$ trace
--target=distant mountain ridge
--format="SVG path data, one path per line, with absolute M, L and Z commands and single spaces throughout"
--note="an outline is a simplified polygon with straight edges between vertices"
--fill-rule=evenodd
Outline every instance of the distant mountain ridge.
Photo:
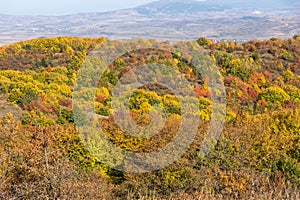
M 228 5 L 217 4 L 210 2 L 204 1 L 186 0 L 188 1 L 178 0 L 160 0 L 162 1 L 157 1 L 144 5 L 137 7 L 136 9 L 139 13 L 144 14 L 154 14 L 162 12 L 164 13 L 171 14 L 176 14 L 180 13 L 183 14 L 200 12 L 205 11 L 213 12 L 214 11 L 225 11 L 223 10 L 228 9 L 232 8 Z
M 208 12 L 219 11 L 223 11 L 226 9 L 240 8 L 241 9 L 280 9 L 288 7 L 292 7 L 298 5 L 300 5 L 299 1 L 295 0 L 276 0 L 278 1 L 270 0 L 212 0 L 204 0 L 200 1 L 194 0 L 160 0 L 137 7 L 136 10 L 144 14 L 163 12 L 171 14 L 178 13 L 192 13 L 204 11 L 210 11 Z

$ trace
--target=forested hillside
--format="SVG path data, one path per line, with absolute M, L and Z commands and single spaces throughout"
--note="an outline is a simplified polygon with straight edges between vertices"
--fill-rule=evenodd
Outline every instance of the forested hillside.
M 149 112 L 152 106 L 159 105 L 165 108 L 167 119 L 165 125 L 158 135 L 148 138 L 136 138 L 122 132 L 114 121 L 114 111 L 111 106 L 112 90 L 118 79 L 135 66 L 151 62 L 161 63 L 178 70 L 191 84 L 192 90 L 199 101 L 199 110 L 195 111 L 200 118 L 197 136 L 187 152 L 177 161 L 164 169 L 142 174 L 131 174 L 115 170 L 100 162 L 86 147 L 80 139 L 74 122 L 87 119 L 77 119 L 78 115 L 73 115 L 72 97 L 85 94 L 72 93 L 77 79 L 78 71 L 84 62 L 87 55 L 108 39 L 102 38 L 79 38 L 65 37 L 31 40 L 0 47 L 0 199 L 188 199 L 296 199 L 300 197 L 300 34 L 293 37 L 286 40 L 273 38 L 267 41 L 252 41 L 242 44 L 227 42 L 216 43 L 205 38 L 200 38 L 196 41 L 208 54 L 218 67 L 226 88 L 227 102 L 226 120 L 223 132 L 215 148 L 206 156 L 199 153 L 203 136 L 210 125 L 212 108 L 211 91 L 207 84 L 205 77 L 200 76 L 192 66 L 177 53 L 153 49 L 134 51 L 123 55 L 111 63 L 110 70 L 106 71 L 99 82 L 93 103 L 96 113 L 104 117 L 98 120 L 109 139 L 123 149 L 134 152 L 151 152 L 165 146 L 175 135 L 179 128 L 182 108 L 176 95 L 167 89 L 154 84 L 139 88 L 132 94 L 128 103 L 132 119 L 141 125 L 149 124 Z M 109 48 L 119 47 L 122 42 L 117 41 L 109 41 Z M 154 45 L 159 42 L 152 40 L 141 40 L 140 42 Z M 87 78 L 94 75 L 86 73 Z

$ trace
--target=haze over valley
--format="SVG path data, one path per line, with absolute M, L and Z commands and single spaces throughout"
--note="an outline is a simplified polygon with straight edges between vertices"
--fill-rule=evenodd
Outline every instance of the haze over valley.
M 265 1 L 251 0 L 246 3 L 237 0 L 233 1 L 218 1 L 172 0 L 161 0 L 133 8 L 106 12 L 83 13 L 59 16 L 30 16 L 0 15 L 0 45 L 8 44 L 22 40 L 43 37 L 66 36 L 91 37 L 100 37 L 102 36 L 114 39 L 151 38 L 159 40 L 167 40 L 174 41 L 195 39 L 204 36 L 214 40 L 229 40 L 239 42 L 243 42 L 254 39 L 268 39 L 274 37 L 283 38 L 287 38 L 299 33 L 300 27 L 299 21 L 300 17 L 298 1 L 294 0 L 285 1 L 281 0 L 276 2 L 268 0 Z

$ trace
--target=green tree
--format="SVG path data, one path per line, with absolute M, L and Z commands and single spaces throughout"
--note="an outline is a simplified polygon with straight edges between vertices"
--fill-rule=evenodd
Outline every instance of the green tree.
M 205 46 L 209 44 L 209 40 L 208 39 L 204 37 L 200 37 L 197 41 L 200 46 Z

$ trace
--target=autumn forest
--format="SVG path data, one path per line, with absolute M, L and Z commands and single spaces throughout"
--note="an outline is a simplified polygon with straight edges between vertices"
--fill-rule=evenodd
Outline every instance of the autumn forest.
M 205 155 L 200 151 L 205 134 L 209 128 L 214 108 L 212 97 L 215 92 L 210 86 L 208 78 L 199 74 L 191 62 L 184 59 L 182 54 L 153 48 L 130 51 L 112 61 L 99 80 L 95 82 L 93 70 L 88 70 L 86 59 L 95 49 L 104 44 L 107 50 L 121 47 L 126 42 L 97 38 L 86 38 L 64 37 L 34 39 L 0 47 L 0 199 L 237 199 L 300 199 L 300 35 L 296 35 L 292 38 L 286 39 L 272 38 L 265 41 L 254 40 L 242 44 L 231 42 L 214 42 L 202 36 L 196 41 L 219 71 L 219 81 L 224 84 L 226 106 L 222 133 L 209 153 Z M 150 84 L 140 87 L 128 96 L 128 107 L 131 118 L 141 127 L 150 123 L 151 108 L 155 105 L 164 109 L 166 118 L 163 128 L 156 135 L 143 138 L 135 137 L 123 132 L 115 122 L 116 110 L 112 107 L 113 97 L 113 89 L 122 76 L 136 67 L 155 62 L 167 66 L 179 72 L 190 84 L 189 89 L 197 100 L 198 108 L 192 112 L 199 120 L 195 137 L 188 149 L 178 160 L 163 168 L 146 173 L 129 173 L 110 166 L 97 157 L 85 144 L 78 131 L 83 130 L 88 134 L 94 131 L 86 126 L 89 120 L 86 107 L 73 99 L 84 99 L 87 94 L 94 98 L 84 100 L 94 106 L 94 111 L 102 118 L 94 119 L 103 129 L 107 138 L 114 144 L 124 150 L 132 152 L 152 152 L 165 146 L 175 137 L 184 116 L 180 98 L 167 88 L 157 84 Z M 140 39 L 129 45 L 161 46 L 167 45 L 181 47 L 184 43 L 171 44 L 167 41 L 162 42 Z M 91 86 L 86 81 L 80 90 L 76 90 L 76 84 L 84 77 L 95 84 L 95 91 L 91 90 Z M 169 84 L 179 84 L 175 80 Z M 126 81 L 131 82 L 130 76 Z

